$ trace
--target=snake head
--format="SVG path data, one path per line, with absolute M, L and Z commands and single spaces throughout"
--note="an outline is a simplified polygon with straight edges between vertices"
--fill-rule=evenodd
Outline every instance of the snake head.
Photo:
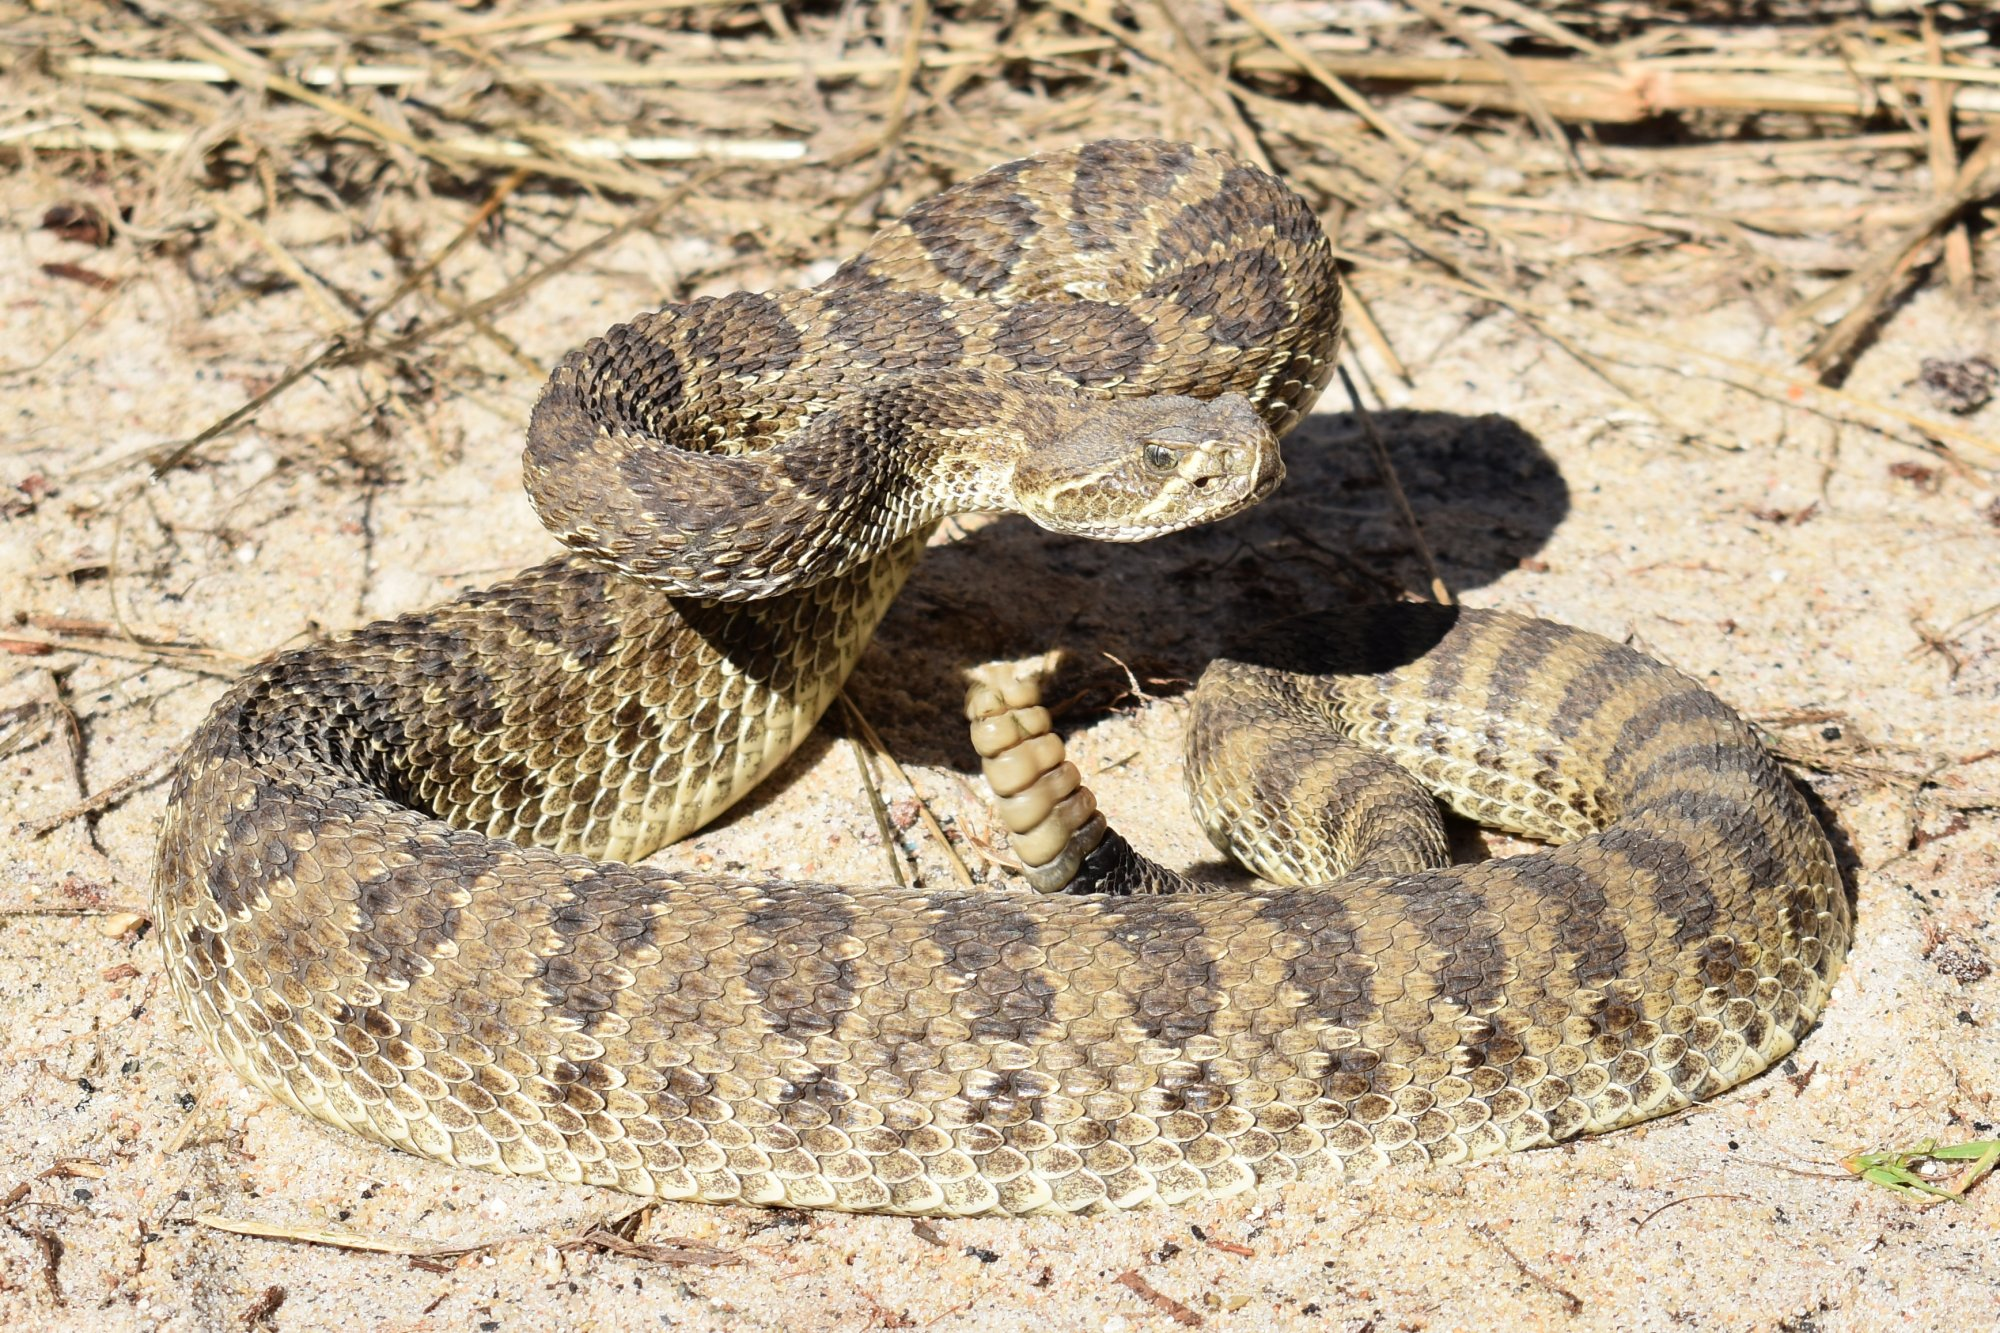
M 1275 434 L 1245 396 L 1233 393 L 1208 401 L 1173 394 L 1102 402 L 1052 441 L 1027 452 L 1014 466 L 1012 484 L 1018 509 L 1047 530 L 1107 541 L 1140 541 L 1232 515 L 1270 495 L 1285 475 Z

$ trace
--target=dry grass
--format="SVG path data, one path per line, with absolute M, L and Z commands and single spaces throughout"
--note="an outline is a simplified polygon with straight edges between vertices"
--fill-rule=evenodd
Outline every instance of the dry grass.
M 272 6 L 157 1 L 0 4 L 7 96 L 0 110 L 0 154 L 60 175 L 76 196 L 69 227 L 101 226 L 154 250 L 185 253 L 221 229 L 251 238 L 268 260 L 264 281 L 303 288 L 321 311 L 328 345 L 286 380 L 345 367 L 395 397 L 378 362 L 423 351 L 425 336 L 490 316 L 505 299 L 444 308 L 387 347 L 384 317 L 410 302 L 446 303 L 428 264 L 390 254 L 405 280 L 373 298 L 328 290 L 260 223 L 297 204 L 323 210 L 367 244 L 390 198 L 484 200 L 483 221 L 510 193 L 615 216 L 650 202 L 744 219 L 746 236 L 778 264 L 854 250 L 881 220 L 942 184 L 1009 157 L 1096 136 L 1154 134 L 1220 143 L 1284 172 L 1322 206 L 1340 247 L 1357 261 L 1356 337 L 1380 368 L 1404 378 L 1404 361 L 1369 318 L 1368 301 L 1443 281 L 1497 300 L 1605 377 L 1639 334 L 1538 307 L 1529 289 L 1573 252 L 1577 224 L 1616 229 L 1634 264 L 1691 240 L 1748 253 L 1753 234 L 1812 235 L 1831 245 L 1847 275 L 1784 313 L 1784 358 L 1746 366 L 1654 342 L 1640 354 L 1798 399 L 1830 416 L 1890 428 L 1990 467 L 1992 446 L 1949 422 L 1834 393 L 1884 311 L 1942 257 L 1955 286 L 1969 295 L 1973 273 L 1965 225 L 2000 183 L 1978 141 L 2000 113 L 2000 65 L 1981 28 L 1858 3 L 1525 6 L 1509 0 L 1427 0 L 1398 7 L 1166 0 L 796 6 L 716 0 L 592 0 L 483 7 L 418 0 Z M 1574 186 L 1741 163 L 1800 175 L 1924 155 L 1936 183 L 1929 192 L 1850 211 L 1621 217 L 1574 195 Z M 147 452 L 153 466 L 188 457 L 186 440 Z M 1517 225 L 1526 210 L 1556 215 L 1564 229 Z M 195 441 L 243 424 L 270 392 Z M 1499 174 L 1519 182 L 1506 192 L 1479 188 Z M 1635 389 L 1635 409 L 1665 416 Z M 503 344 L 522 371 L 538 366 Z

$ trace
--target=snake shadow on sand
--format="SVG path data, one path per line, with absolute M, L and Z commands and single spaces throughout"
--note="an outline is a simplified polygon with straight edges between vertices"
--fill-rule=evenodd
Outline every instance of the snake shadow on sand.
M 960 540 L 933 548 L 885 619 L 847 689 L 899 758 L 975 776 L 978 770 L 960 709 L 965 667 L 1064 650 L 1047 697 L 1067 701 L 1058 722 L 1071 731 L 1131 702 L 1127 666 L 1151 696 L 1170 697 L 1186 692 L 1212 658 L 1225 654 L 1292 670 L 1310 666 L 1281 660 L 1284 638 L 1271 627 L 1299 614 L 1395 599 L 1406 590 L 1426 595 L 1427 576 L 1355 415 L 1325 412 L 1306 417 L 1283 442 L 1287 478 L 1274 496 L 1232 519 L 1130 546 L 1051 535 L 1022 517 L 993 518 Z M 1508 417 L 1405 410 L 1374 413 L 1374 421 L 1441 571 L 1454 594 L 1483 587 L 1538 553 L 1570 510 L 1570 487 L 1537 438 Z M 1835 811 L 1805 784 L 1795 784 L 1830 840 L 1851 904 L 1859 856 Z M 846 725 L 834 708 L 792 763 L 809 763 Z M 723 817 L 725 822 L 750 818 L 786 778 L 790 764 Z M 1245 872 L 1220 857 L 1193 869 L 1222 880 L 1249 883 Z M 1468 823 L 1451 817 L 1458 853 L 1479 855 Z
M 964 666 L 1063 649 L 1065 661 L 1048 695 L 1071 701 L 1060 720 L 1072 729 L 1109 710 L 1129 688 L 1122 662 L 1153 696 L 1181 694 L 1226 644 L 1240 656 L 1266 625 L 1304 611 L 1389 600 L 1427 585 L 1424 569 L 1353 415 L 1325 412 L 1305 418 L 1283 443 L 1287 479 L 1272 498 L 1232 519 L 1136 545 L 1097 543 L 1049 534 L 1022 517 L 994 518 L 954 543 L 933 548 L 886 618 L 848 689 L 900 759 L 976 773 L 960 710 Z M 1539 550 L 1569 511 L 1569 487 L 1539 442 L 1508 417 L 1392 410 L 1374 417 L 1444 577 L 1455 592 L 1482 587 Z M 822 727 L 839 725 L 836 709 Z

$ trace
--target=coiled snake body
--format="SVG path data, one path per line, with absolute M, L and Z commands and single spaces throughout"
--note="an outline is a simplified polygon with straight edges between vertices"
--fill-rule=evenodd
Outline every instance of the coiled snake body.
M 1193 755 L 1203 821 L 1263 874 L 1320 886 L 1206 893 L 1139 859 L 1097 816 L 1027 691 L 974 691 L 975 733 L 1041 879 L 1105 893 L 939 892 L 720 878 L 623 864 L 702 825 L 776 766 L 825 709 L 943 513 L 1008 508 L 1058 530 L 1128 540 L 1236 512 L 1278 484 L 1276 442 L 1325 383 L 1338 329 L 1338 282 L 1311 211 L 1278 181 L 1219 154 L 1161 143 L 1105 143 L 1003 166 L 921 205 L 819 288 L 694 302 L 619 327 L 565 359 L 535 411 L 526 457 L 530 494 L 572 553 L 489 590 L 267 661 L 220 701 L 177 767 L 156 867 L 156 915 L 182 1009 L 243 1078 L 318 1119 L 439 1160 L 667 1197 L 903 1212 L 1074 1211 L 1219 1195 L 1309 1171 L 1463 1159 L 1632 1123 L 1737 1083 L 1788 1051 L 1819 1010 L 1847 940 L 1847 910 L 1822 832 L 1741 722 L 1694 684 L 1620 647 L 1539 621 L 1402 608 L 1284 629 L 1270 650 L 1204 685 Z M 1467 813 L 1569 845 L 1482 866 L 1437 867 L 1429 815 L 1383 790 L 1413 783 L 1350 743 L 1378 749 Z

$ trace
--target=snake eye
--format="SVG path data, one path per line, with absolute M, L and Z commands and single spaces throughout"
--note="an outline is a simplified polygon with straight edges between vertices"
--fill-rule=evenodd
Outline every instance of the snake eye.
M 1171 473 L 1176 470 L 1178 455 L 1176 451 L 1160 443 L 1148 442 L 1142 449 L 1142 459 L 1148 469 L 1162 474 Z

